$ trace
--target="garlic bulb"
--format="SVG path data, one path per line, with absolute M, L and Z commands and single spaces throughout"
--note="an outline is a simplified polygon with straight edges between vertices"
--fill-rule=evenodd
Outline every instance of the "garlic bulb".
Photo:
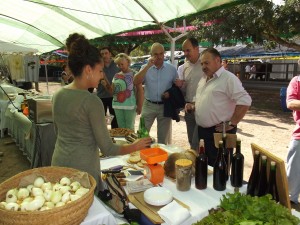
M 43 184 L 46 182 L 44 181 L 43 177 L 37 177 L 35 180 L 33 185 L 36 187 L 40 188 L 42 185 Z
M 89 190 L 89 189 L 82 187 L 78 189 L 75 193 L 77 195 L 82 196 L 86 194 Z
M 43 195 L 46 200 L 47 201 L 51 201 L 51 198 L 53 191 L 48 189 L 44 191 Z
M 71 182 L 69 178 L 65 177 L 63 177 L 62 179 L 61 177 L 60 184 L 64 186 L 69 186 Z
M 70 197 L 71 193 L 69 192 L 67 192 L 63 194 L 61 201 L 65 203 L 69 201 L 70 201 Z
M 54 206 L 56 207 L 60 207 L 65 205 L 65 202 L 59 202 Z
M 43 183 L 41 187 L 41 188 L 43 191 L 52 189 L 52 185 L 51 182 L 45 182 L 47 183 Z
M 33 196 L 39 196 L 43 195 L 43 190 L 42 189 L 37 187 L 33 187 L 32 190 L 32 192 L 31 192 Z
M 71 183 L 70 186 L 72 191 L 76 192 L 81 186 L 81 184 L 77 181 L 75 181 Z
M 18 204 L 14 202 L 9 202 L 11 203 L 7 203 L 7 205 L 5 207 L 6 210 L 17 211 L 18 211 L 19 207 L 19 205 Z
M 59 190 L 62 194 L 66 194 L 65 193 L 71 190 L 71 187 L 69 186 L 61 186 L 59 189 Z
M 52 195 L 51 196 L 51 202 L 53 202 L 55 204 L 61 201 L 62 195 L 63 194 L 59 191 L 53 191 Z
M 74 201 L 80 198 L 82 196 L 74 194 L 73 196 L 71 193 L 70 197 L 71 201 Z
M 29 191 L 30 192 L 31 192 L 33 187 L 35 187 L 31 184 L 27 186 L 27 188 Z
M 48 202 L 50 201 L 46 202 L 45 201 L 44 206 L 45 206 L 49 208 L 50 209 L 55 207 L 55 204 L 52 202 Z
M 6 202 L 0 202 L 0 209 L 5 209 L 5 208 L 7 204 Z
M 6 203 L 16 203 L 17 201 L 17 196 L 13 194 L 10 194 L 6 196 Z
M 18 200 L 22 200 L 28 197 L 29 195 L 30 194 L 28 189 L 26 188 L 20 188 L 17 195 Z

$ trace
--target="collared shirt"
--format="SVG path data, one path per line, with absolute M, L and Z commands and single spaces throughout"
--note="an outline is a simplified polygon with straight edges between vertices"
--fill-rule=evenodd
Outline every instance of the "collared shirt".
M 300 100 L 300 75 L 293 77 L 289 84 L 287 90 L 286 101 L 288 102 L 294 100 Z M 296 124 L 296 126 L 293 132 L 292 137 L 297 140 L 299 140 L 300 138 L 300 111 L 296 110 L 293 110 L 293 117 Z
M 196 89 L 197 91 L 198 84 L 202 76 L 204 76 L 202 69 L 200 57 L 199 57 L 196 63 L 194 64 L 189 61 L 188 61 L 183 64 L 183 68 L 182 79 L 186 81 L 181 89 L 182 90 L 185 97 L 186 102 L 192 102 L 196 94 Z
M 241 81 L 233 74 L 222 67 L 212 76 L 214 77 L 208 80 L 206 75 L 200 79 L 196 94 L 195 101 L 195 113 L 196 123 L 200 126 L 205 127 L 205 128 L 214 126 L 224 121 L 229 121 L 234 113 L 236 105 L 243 105 L 250 106 L 252 101 L 251 98 L 242 85 Z
M 145 77 L 144 78 L 144 82 L 145 86 L 144 87 L 145 93 L 144 95 L 146 99 L 151 101 L 158 102 L 162 101 L 161 97 L 163 93 L 167 90 L 172 87 L 173 82 L 178 78 L 177 70 L 176 69 L 172 64 L 166 63 L 164 61 L 164 63 L 161 68 L 158 69 L 156 66 L 151 66 L 146 73 Z
M 115 61 L 111 61 L 111 62 L 108 67 L 104 66 L 103 70 L 107 78 L 111 85 L 114 76 L 116 76 L 114 75 L 120 71 L 120 70 L 114 62 Z M 97 90 L 97 96 L 100 98 L 109 98 L 113 96 L 99 83 Z

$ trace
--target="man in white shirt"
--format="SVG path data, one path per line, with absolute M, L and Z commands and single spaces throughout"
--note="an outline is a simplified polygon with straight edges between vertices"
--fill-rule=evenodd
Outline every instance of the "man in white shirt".
M 204 139 L 206 151 L 208 158 L 208 164 L 212 166 L 214 165 L 218 151 L 214 144 L 214 133 L 221 133 L 223 128 L 223 122 L 226 122 L 226 133 L 236 133 L 237 129 L 237 125 L 243 118 L 250 106 L 252 101 L 250 96 L 243 87 L 239 79 L 232 73 L 223 68 L 220 54 L 215 48 L 208 48 L 201 53 L 201 61 L 202 69 L 205 75 L 200 79 L 197 90 L 195 100 L 195 116 L 198 127 L 198 139 Z M 187 104 L 185 108 L 191 108 L 191 105 Z
M 179 78 L 184 81 L 181 87 L 181 89 L 184 95 L 186 103 L 192 103 L 195 97 L 198 84 L 200 79 L 203 75 L 203 73 L 200 58 L 199 48 L 198 41 L 194 38 L 190 37 L 192 38 L 188 38 L 183 42 L 182 49 L 186 58 L 186 62 L 180 67 L 178 69 Z M 198 135 L 197 131 L 198 129 L 196 124 L 194 111 L 186 110 L 184 116 L 186 124 L 188 138 L 191 149 L 198 150 Z M 183 73 L 179 72 L 182 70 Z M 182 77 L 181 76 L 182 73 Z

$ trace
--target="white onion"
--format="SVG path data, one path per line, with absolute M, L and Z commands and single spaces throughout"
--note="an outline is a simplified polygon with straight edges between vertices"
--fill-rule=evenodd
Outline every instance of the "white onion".
M 44 191 L 43 195 L 46 200 L 47 201 L 51 201 L 51 198 L 53 191 L 48 189 Z
M 25 202 L 23 201 L 20 205 L 21 211 L 27 211 L 27 207 L 30 202 Z
M 18 189 L 14 188 L 15 189 L 9 189 L 11 190 L 7 191 L 6 196 L 7 198 L 7 196 L 12 194 L 13 195 L 17 196 L 18 192 Z
M 34 198 L 32 197 L 28 197 L 24 199 L 23 202 L 29 202 L 33 201 Z
M 43 178 L 44 177 L 37 177 L 34 182 L 33 185 L 36 187 L 40 188 L 45 182 Z
M 82 187 L 78 189 L 75 193 L 77 195 L 82 196 L 86 194 L 89 190 L 89 189 Z
M 27 186 L 27 188 L 29 191 L 30 192 L 31 192 L 33 187 L 35 187 L 31 184 Z
M 39 211 L 44 211 L 52 209 L 46 206 L 42 206 L 44 207 L 41 207 Z
M 52 188 L 53 191 L 59 191 L 59 189 L 60 189 L 62 185 L 59 183 L 55 183 Z
M 17 201 L 17 196 L 13 194 L 10 194 L 6 196 L 6 203 L 16 203 Z
M 33 196 L 39 196 L 43 195 L 43 190 L 42 189 L 37 187 L 33 187 L 32 190 L 32 192 L 31 192 Z
M 59 202 L 54 206 L 56 207 L 60 207 L 65 205 L 65 202 Z
M 17 200 L 22 200 L 28 197 L 29 195 L 30 194 L 28 189 L 26 188 L 20 188 L 18 192 L 17 198 L 19 199 Z
M 73 196 L 71 193 L 70 197 L 71 201 L 74 201 L 80 198 L 82 196 L 74 194 Z
M 81 184 L 77 181 L 75 181 L 71 183 L 70 186 L 72 191 L 76 192 L 81 186 Z
M 51 196 L 51 202 L 53 202 L 55 204 L 61 201 L 62 195 L 63 194 L 59 191 L 53 191 L 52 195 Z
M 62 179 L 61 177 L 60 184 L 64 186 L 69 186 L 71 182 L 69 178 L 65 177 L 63 177 Z
M 19 207 L 19 205 L 18 204 L 14 202 L 9 202 L 11 203 L 7 203 L 7 205 L 5 207 L 6 210 L 17 211 L 18 211 Z
M 5 208 L 7 204 L 6 202 L 0 202 L 0 209 L 5 209 Z
M 33 211 L 37 210 L 43 206 L 44 202 L 40 199 L 34 199 L 34 200 L 30 202 L 27 204 L 25 209 L 27 210 L 25 211 Z
M 61 201 L 65 203 L 69 201 L 70 201 L 70 197 L 71 193 L 69 192 L 67 192 L 63 194 Z
M 50 209 L 55 207 L 55 204 L 52 202 L 48 202 L 50 201 L 46 202 L 45 201 L 44 206 L 45 206 L 49 208 L 50 208 Z
M 43 191 L 47 190 L 52 189 L 52 185 L 51 182 L 45 182 L 47 183 L 43 183 L 41 187 L 41 188 Z
M 66 194 L 65 193 L 71 190 L 71 187 L 69 186 L 61 186 L 59 189 L 59 190 L 62 194 Z

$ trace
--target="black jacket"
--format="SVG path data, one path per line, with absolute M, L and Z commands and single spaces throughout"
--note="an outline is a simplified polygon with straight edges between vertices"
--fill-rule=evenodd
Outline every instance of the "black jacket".
M 180 120 L 179 115 L 180 110 L 184 108 L 185 104 L 185 100 L 183 95 L 179 87 L 177 87 L 174 83 L 173 86 L 164 93 L 168 92 L 169 96 L 168 98 L 163 98 L 164 104 L 164 117 L 170 117 L 177 122 L 181 121 Z

